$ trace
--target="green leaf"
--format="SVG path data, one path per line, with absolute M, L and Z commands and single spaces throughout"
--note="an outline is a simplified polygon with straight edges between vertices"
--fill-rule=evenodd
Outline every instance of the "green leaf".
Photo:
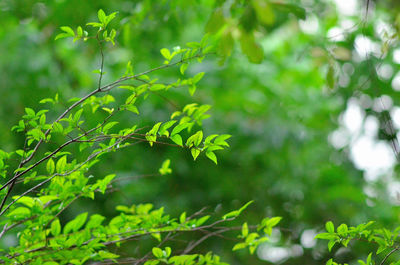
M 336 242 L 336 241 L 331 240 L 331 241 L 328 242 L 328 250 L 331 251 Z
M 180 124 L 175 127 L 174 128 L 171 133 L 171 136 L 173 136 L 177 134 L 183 130 L 187 128 L 193 124 L 190 123 L 184 123 Z
M 235 244 L 232 250 L 233 251 L 234 251 L 248 247 L 247 246 L 247 244 L 243 242 Z
M 183 143 L 182 138 L 179 134 L 176 134 L 170 137 L 170 139 L 175 143 L 178 145 L 182 146 Z
M 151 86 L 150 89 L 152 91 L 157 91 L 165 89 L 166 85 L 162 84 L 155 84 Z
M 330 240 L 334 240 L 338 238 L 339 237 L 334 234 L 330 233 L 320 233 L 316 235 L 315 238 L 318 239 Z
M 99 10 L 98 11 L 98 17 L 99 21 L 103 23 L 104 24 L 106 24 L 106 16 L 105 12 L 101 9 Z
M 180 67 L 180 72 L 183 76 L 188 67 L 188 63 L 182 63 Z
M 165 59 L 169 61 L 172 59 L 170 51 L 166 48 L 162 48 L 160 51 L 160 52 Z
M 186 146 L 191 147 L 194 145 L 196 147 L 198 147 L 200 144 L 202 140 L 203 136 L 203 132 L 200 130 L 188 138 L 186 142 Z
M 63 127 L 60 123 L 56 122 L 54 123 L 53 124 L 53 132 L 58 133 L 62 133 L 64 129 L 63 128 Z
M 170 159 L 168 159 L 166 160 L 162 163 L 161 169 L 160 167 L 159 171 L 161 175 L 164 175 L 172 173 L 172 171 L 169 166 L 170 166 Z
M 103 126 L 103 132 L 106 133 L 114 126 L 120 122 L 110 122 L 106 124 Z
M 64 234 L 68 234 L 71 231 L 77 232 L 84 224 L 86 221 L 88 213 L 86 212 L 79 215 L 73 220 L 67 223 L 64 228 Z
M 105 219 L 105 217 L 98 214 L 93 214 L 95 215 L 90 216 L 90 218 L 88 222 L 85 227 L 88 229 L 99 227 L 101 224 Z
M 248 226 L 246 221 L 242 226 L 242 236 L 243 238 L 247 237 L 249 231 Z
M 264 53 L 262 49 L 255 41 L 254 36 L 252 33 L 248 33 L 244 31 L 241 31 L 240 40 L 241 47 L 242 51 L 246 55 L 250 62 L 258 64 L 262 62 L 264 55 Z
M 193 77 L 193 83 L 195 83 L 195 84 L 199 82 L 203 77 L 205 73 L 203 72 L 201 72 L 197 74 Z
M 46 169 L 48 173 L 48 174 L 52 175 L 54 172 L 55 168 L 55 164 L 52 158 L 50 158 L 47 163 L 46 165 Z
M 335 87 L 335 73 L 334 68 L 332 64 L 329 64 L 329 65 L 326 77 L 328 87 L 331 89 L 334 89 Z
M 217 159 L 216 155 L 212 152 L 208 150 L 206 152 L 206 156 L 212 161 L 216 164 L 217 164 Z
M 163 258 L 163 252 L 160 248 L 156 247 L 153 247 L 152 250 L 152 252 L 155 257 L 161 259 L 159 258 Z
M 55 40 L 61 39 L 64 38 L 69 37 L 71 36 L 67 33 L 61 33 L 57 35 L 56 34 Z
M 229 218 L 234 218 L 241 214 L 242 211 L 246 209 L 249 205 L 253 203 L 254 201 L 252 200 L 247 203 L 242 207 L 238 210 L 233 211 L 226 214 L 221 218 L 224 220 L 225 220 Z
M 164 135 L 168 137 L 169 135 L 168 129 L 173 126 L 176 122 L 176 120 L 172 120 L 162 124 L 159 129 L 158 133 L 161 137 L 162 136 Z
M 281 221 L 282 217 L 272 217 L 271 219 L 270 217 L 266 223 L 267 226 L 273 227 L 275 226 Z
M 58 218 L 56 218 L 51 224 L 51 232 L 53 236 L 55 236 L 59 235 L 61 231 L 61 227 L 60 222 Z
M 293 13 L 296 17 L 302 20 L 305 20 L 306 18 L 306 13 L 305 9 L 298 5 L 294 4 L 279 2 L 271 2 L 270 4 L 275 8 L 273 9 L 281 10 L 287 12 Z
M 119 255 L 106 251 L 102 250 L 101 249 L 98 253 L 99 256 L 103 259 L 115 259 L 119 257 Z
M 179 220 L 181 224 L 184 224 L 186 221 L 186 212 L 183 212 L 180 216 Z
M 334 225 L 331 221 L 327 221 L 329 222 L 326 222 L 325 227 L 327 231 L 327 232 L 332 233 L 336 232 L 334 230 Z
M 15 196 L 11 197 L 15 200 L 19 199 L 18 200 L 18 203 L 28 206 L 30 208 L 32 208 L 35 204 L 35 200 L 32 198 L 28 196 L 24 196 L 20 198 L 18 197 L 20 196 Z
M 138 115 L 139 115 L 139 111 L 137 107 L 133 105 L 129 105 L 125 106 L 125 109 Z
M 83 35 L 83 30 L 81 26 L 78 26 L 77 29 L 77 36 L 80 37 Z
M 199 155 L 201 151 L 200 150 L 196 148 L 192 148 L 191 150 L 191 154 L 192 154 L 194 160 L 196 160 Z
M 275 19 L 275 17 L 272 9 L 269 3 L 269 1 L 261 0 L 252 0 L 251 2 L 257 16 L 257 19 L 262 23 L 266 25 L 270 25 L 274 23 Z
M 67 33 L 69 36 L 75 36 L 75 34 L 72 28 L 71 28 L 67 26 L 64 26 L 60 27 L 60 29 Z
M 57 161 L 56 166 L 56 172 L 60 174 L 62 174 L 63 173 L 67 163 L 67 158 L 68 157 L 64 156 L 62 157 Z
M 196 90 L 196 85 L 193 84 L 189 86 L 188 90 L 190 95 L 193 96 Z
M 214 34 L 218 32 L 224 25 L 225 24 L 225 20 L 222 9 L 221 8 L 217 8 L 211 15 L 206 25 L 205 30 L 208 33 Z
M 31 212 L 31 210 L 25 207 L 19 207 L 9 212 L 7 216 L 12 217 L 18 219 L 20 219 L 25 218 L 30 216 Z
M 219 136 L 215 138 L 214 143 L 214 144 L 218 145 L 225 146 L 229 147 L 229 145 L 225 140 L 229 139 L 232 136 L 228 134 L 222 134 L 224 135 L 219 135 Z
M 207 215 L 205 216 L 204 216 L 200 218 L 196 221 L 196 227 L 199 227 L 205 223 L 210 217 L 211 216 Z
M 144 265 L 157 265 L 161 262 L 158 260 L 149 260 L 145 262 Z
M 98 181 L 98 183 L 99 189 L 102 194 L 104 194 L 106 189 L 107 189 L 108 184 L 114 179 L 116 175 L 114 174 L 109 174 L 111 175 L 107 175 L 104 179 Z
M 223 59 L 230 56 L 234 47 L 234 40 L 232 34 L 232 33 L 230 30 L 226 29 L 222 34 L 219 46 L 219 55 L 220 53 L 223 57 Z

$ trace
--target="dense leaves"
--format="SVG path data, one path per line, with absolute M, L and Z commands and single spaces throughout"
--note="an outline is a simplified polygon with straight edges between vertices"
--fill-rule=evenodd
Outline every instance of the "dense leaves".
M 0 100 L 0 140 L 1 212 L 0 248 L 3 263 L 52 264 L 63 263 L 115 262 L 139 264 L 257 264 L 261 263 L 314 264 L 396 264 L 398 257 L 398 226 L 397 169 L 394 156 L 383 156 L 378 152 L 382 146 L 397 153 L 398 107 L 398 3 L 394 1 L 349 1 L 344 9 L 340 1 L 153 1 L 72 1 L 47 2 L 27 1 L 5 1 L 2 5 L 0 37 L 0 74 L 2 96 Z M 370 171 L 377 158 L 360 163 L 355 151 L 360 146 L 367 147 L 366 138 L 374 140 L 373 150 L 386 161 L 385 170 Z M 359 113 L 359 120 L 348 120 L 352 113 Z

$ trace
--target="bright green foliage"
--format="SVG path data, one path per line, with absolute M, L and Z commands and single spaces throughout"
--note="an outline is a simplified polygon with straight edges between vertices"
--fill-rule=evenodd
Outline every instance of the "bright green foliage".
M 4 199 L 0 217 L 1 262 L 11 264 L 27 258 L 26 264 L 90 263 L 167 264 L 217 264 L 223 262 L 234 264 L 399 264 L 397 231 L 399 212 L 397 193 L 399 166 L 389 156 L 382 156 L 389 167 L 373 176 L 358 163 L 355 147 L 369 147 L 364 142 L 366 136 L 374 141 L 369 148 L 377 153 L 390 145 L 396 151 L 398 130 L 399 74 L 399 2 L 394 0 L 372 1 L 291 0 L 207 1 L 203 0 L 71 1 L 5 1 L 1 2 L 0 55 L 1 96 L 0 101 L 0 172 L 1 180 L 0 199 Z M 376 224 L 362 228 L 363 234 L 350 225 L 376 220 Z M 326 231 L 318 236 L 326 240 L 311 240 L 327 220 Z M 271 260 L 274 250 L 284 254 L 279 261 Z M 356 112 L 360 123 L 352 121 L 349 132 L 347 125 Z M 160 231 L 174 223 L 178 224 L 174 231 Z M 251 200 L 255 202 L 243 212 L 242 205 Z M 157 213 L 162 207 L 164 222 L 159 222 Z M 109 225 L 114 218 L 127 226 Z M 149 234 L 137 234 L 131 227 Z M 232 252 L 233 247 L 243 249 Z
M 160 244 L 181 233 L 212 230 L 218 233 L 229 231 L 227 223 L 236 219 L 252 202 L 210 223 L 211 216 L 198 213 L 188 217 L 184 211 L 178 219 L 164 213 L 164 208 L 154 209 L 152 204 L 136 204 L 129 206 L 120 205 L 115 208 L 120 213 L 110 218 L 97 214 L 90 214 L 85 211 L 69 218 L 69 222 L 61 222 L 59 216 L 72 204 L 77 200 L 85 197 L 91 200 L 95 200 L 113 188 L 113 183 L 119 180 L 117 174 L 109 174 L 104 177 L 93 178 L 89 173 L 92 167 L 100 163 L 105 154 L 146 141 L 150 146 L 161 145 L 170 145 L 189 149 L 195 161 L 202 152 L 216 164 L 217 158 L 214 152 L 230 147 L 226 140 L 231 136 L 226 134 L 204 136 L 201 126 L 203 120 L 211 116 L 205 113 L 210 109 L 211 105 L 187 104 L 182 110 L 173 112 L 170 120 L 156 123 L 149 128 L 139 121 L 125 128 L 115 118 L 126 110 L 140 116 L 139 105 L 153 93 L 188 86 L 190 95 L 194 94 L 197 85 L 204 75 L 204 71 L 172 83 L 164 83 L 151 76 L 155 71 L 180 65 L 180 71 L 183 75 L 188 65 L 196 58 L 200 63 L 207 54 L 206 37 L 199 43 L 194 42 L 187 44 L 188 48 L 176 48 L 171 52 L 165 48 L 160 50 L 165 60 L 163 65 L 137 74 L 133 74 L 133 64 L 129 62 L 124 76 L 106 85 L 102 85 L 104 61 L 103 41 L 115 44 L 116 29 L 112 29 L 108 35 L 107 26 L 116 16 L 115 12 L 107 16 L 101 8 L 98 12 L 98 22 L 90 22 L 85 25 L 98 29 L 95 35 L 90 34 L 79 26 L 76 31 L 66 26 L 60 27 L 63 32 L 55 38 L 73 37 L 75 41 L 80 39 L 87 40 L 94 39 L 98 42 L 101 55 L 101 69 L 94 72 L 99 74 L 97 88 L 84 96 L 70 99 L 68 107 L 55 120 L 46 117 L 52 112 L 46 109 L 36 111 L 31 108 L 25 108 L 26 115 L 11 130 L 25 134 L 27 146 L 14 152 L 21 157 L 21 164 L 0 190 L 10 192 L 21 179 L 33 188 L 17 196 L 13 196 L 11 201 L 3 207 L 0 214 L 7 216 L 2 222 L 5 229 L 19 226 L 18 243 L 1 254 L 0 259 L 8 264 L 83 264 L 89 261 L 110 261 L 117 262 L 122 256 L 108 246 L 118 246 L 132 240 L 146 240 L 156 244 Z M 146 254 L 142 260 L 148 264 L 228 264 L 220 261 L 220 257 L 210 252 L 204 255 L 174 252 L 169 246 L 164 248 L 152 247 L 152 253 L 156 259 L 149 259 Z M 246 232 L 241 235 L 252 254 L 261 242 L 267 240 L 266 236 L 260 237 L 257 232 L 250 233 L 245 222 Z M 278 223 L 263 220 L 258 229 L 269 235 L 273 226 Z M 166 159 L 159 170 L 160 175 L 171 174 L 170 159 Z M 46 98 L 39 102 L 44 104 L 49 103 L 55 106 L 60 104 L 58 94 L 53 98 Z M 66 139 L 58 147 L 50 146 L 50 140 L 61 138 Z M 8 168 L 3 161 L 8 159 L 9 154 L 1 152 L 1 169 Z M 39 147 L 46 145 L 49 151 L 44 154 L 38 153 Z M 92 118 L 98 111 L 102 111 L 102 119 L 98 120 Z M 111 95 L 118 87 L 123 98 Z M 70 152 L 68 147 L 78 145 L 80 151 Z M 3 194 L 3 198 L 6 202 L 10 193 Z M 234 250 L 239 249 L 236 244 Z
M 328 232 L 318 234 L 315 238 L 326 240 L 328 240 L 328 248 L 330 252 L 336 244 L 340 244 L 348 248 L 351 241 L 363 241 L 370 242 L 377 247 L 375 251 L 376 255 L 383 255 L 383 259 L 385 260 L 392 254 L 399 249 L 398 240 L 400 227 L 398 227 L 392 231 L 385 228 L 374 228 L 374 223 L 373 221 L 353 227 L 349 227 L 345 224 L 341 224 L 335 230 L 334 224 L 330 221 L 326 223 L 326 231 Z M 373 258 L 373 254 L 369 253 L 366 261 L 360 260 L 357 262 L 361 265 L 374 265 L 376 264 Z M 331 259 L 325 264 L 338 264 Z M 397 263 L 389 263 L 393 265 Z

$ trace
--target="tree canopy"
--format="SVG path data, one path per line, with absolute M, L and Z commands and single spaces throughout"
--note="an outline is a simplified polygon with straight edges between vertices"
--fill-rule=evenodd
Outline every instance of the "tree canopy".
M 42 1 L 19 0 L 1 2 L 0 55 L 0 171 L 1 181 L 0 200 L 0 264 L 354 264 L 400 264 L 399 225 L 398 132 L 400 125 L 399 91 L 400 83 L 399 64 L 400 4 L 396 1 L 327 0 L 281 1 L 257 0 L 228 0 Z

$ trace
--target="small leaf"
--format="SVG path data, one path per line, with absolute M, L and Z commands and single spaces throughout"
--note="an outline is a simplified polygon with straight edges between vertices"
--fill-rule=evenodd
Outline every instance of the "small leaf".
M 177 134 L 183 130 L 187 128 L 192 124 L 190 123 L 183 123 L 181 124 L 180 124 L 175 127 L 174 128 L 171 133 L 171 136 L 175 136 L 173 135 Z
M 217 159 L 216 155 L 212 152 L 207 150 L 206 152 L 206 156 L 216 164 L 217 164 Z
M 95 228 L 99 226 L 104 221 L 105 217 L 98 214 L 95 214 L 91 216 L 90 219 L 86 225 L 87 230 L 88 229 Z
M 98 17 L 99 21 L 105 24 L 106 20 L 106 15 L 105 13 L 101 8 L 98 12 Z
M 209 215 L 205 216 L 204 216 L 198 219 L 196 223 L 196 227 L 198 227 L 205 223 L 210 217 Z
M 169 61 L 171 60 L 171 54 L 169 50 L 165 48 L 162 48 L 160 51 L 160 52 L 163 56 L 163 57 Z
M 139 115 L 139 111 L 137 107 L 133 105 L 128 105 L 124 107 L 126 108 L 125 109 Z
M 192 148 L 191 151 L 192 157 L 193 155 L 194 160 L 196 160 L 199 155 L 201 151 L 200 150 L 196 148 Z
M 332 233 L 334 233 L 334 224 L 330 221 L 328 221 L 325 225 L 325 227 L 327 231 L 327 232 Z
M 247 244 L 243 242 L 235 244 L 232 250 L 233 251 L 235 251 L 241 249 L 246 248 Z
M 242 226 L 242 236 L 243 238 L 247 237 L 249 229 L 248 228 L 247 222 L 245 222 Z
M 64 170 L 67 163 L 67 158 L 68 157 L 64 156 L 62 157 L 57 161 L 56 165 L 56 169 L 57 173 L 63 173 Z
M 332 64 L 329 64 L 328 72 L 327 73 L 326 78 L 328 86 L 330 89 L 334 89 L 335 87 L 335 75 L 334 68 Z
M 75 34 L 72 28 L 71 28 L 67 26 L 63 26 L 59 28 L 61 28 L 61 30 L 62 30 L 68 34 L 70 36 L 75 36 Z
M 256 13 L 257 17 L 258 20 L 262 23 L 266 25 L 270 25 L 274 23 L 275 19 L 275 17 L 272 9 L 268 1 L 262 0 L 252 0 L 251 2 Z
M 195 84 L 199 82 L 203 77 L 205 73 L 203 72 L 201 72 L 197 74 L 193 77 L 193 83 L 195 83 Z
M 172 141 L 178 145 L 182 146 L 183 143 L 182 138 L 179 134 L 174 134 L 176 135 L 172 135 L 170 138 Z
M 161 175 L 164 175 L 172 173 L 172 171 L 169 166 L 170 166 L 170 159 L 168 159 L 166 160 L 162 163 L 161 169 L 160 167 L 159 171 Z
M 51 224 L 51 232 L 53 236 L 55 236 L 59 235 L 61 231 L 61 227 L 60 222 L 58 218 L 56 218 Z
M 183 212 L 180 216 L 179 220 L 181 224 L 185 223 L 186 219 L 186 212 Z
M 157 258 L 163 258 L 163 252 L 160 248 L 154 247 L 152 250 L 153 255 Z
M 184 64 L 181 64 L 180 68 L 180 72 L 183 76 L 188 67 L 188 63 L 183 63 Z
M 224 26 L 225 22 L 225 20 L 222 9 L 220 7 L 213 12 L 206 25 L 206 27 L 205 29 L 207 33 L 215 34 L 216 33 Z
M 55 168 L 55 164 L 52 158 L 50 158 L 47 163 L 46 165 L 46 169 L 49 174 L 52 175 L 54 172 Z
M 248 58 L 250 62 L 258 64 L 262 62 L 264 55 L 264 53 L 262 49 L 255 41 L 253 33 L 248 33 L 244 31 L 241 31 L 240 42 L 242 51 Z

